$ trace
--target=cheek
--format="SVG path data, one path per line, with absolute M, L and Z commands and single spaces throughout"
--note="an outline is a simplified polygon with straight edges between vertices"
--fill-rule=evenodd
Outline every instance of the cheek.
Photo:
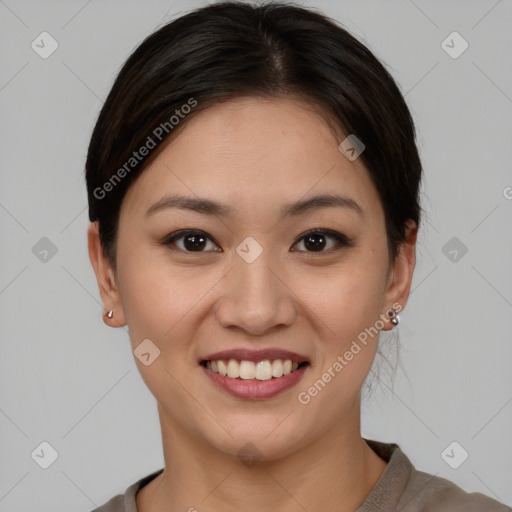
M 187 286 L 182 279 L 177 279 L 175 275 L 162 273 L 147 263 L 145 268 L 125 266 L 123 274 L 119 273 L 122 284 L 121 297 L 123 307 L 130 330 L 130 335 L 134 344 L 138 339 L 151 338 L 161 347 L 164 339 L 171 334 L 193 305 L 199 301 L 199 291 L 192 286 Z
M 376 251 L 359 251 L 342 265 L 320 276 L 316 273 L 305 274 L 301 278 L 301 298 L 322 322 L 329 338 L 335 342 L 340 339 L 345 340 L 350 336 L 357 335 L 361 330 L 374 324 L 382 312 L 386 279 L 386 267 L 387 261 Z
M 163 355 L 166 350 L 170 348 L 175 351 L 188 346 L 189 341 L 193 335 L 193 330 L 203 318 L 205 305 L 208 301 L 208 294 L 221 280 L 225 270 L 219 267 L 199 270 L 193 266 L 179 265 L 172 263 L 171 258 L 167 258 L 165 251 L 156 250 L 152 246 L 130 247 L 129 243 L 124 243 L 120 235 L 118 246 L 118 270 L 121 301 L 129 328 L 132 344 L 134 348 L 144 339 L 149 338 L 158 346 Z
M 167 275 L 168 271 L 157 259 L 155 255 L 156 251 L 148 249 L 143 243 L 138 247 L 120 230 L 118 242 L 118 263 L 119 291 L 124 313 L 129 327 L 132 344 L 136 345 L 140 340 L 148 338 L 156 341 L 161 338 L 164 332 L 170 330 L 180 316 L 180 306 L 184 303 L 180 300 L 183 296 L 183 291 L 179 290 L 180 282 Z
M 308 403 L 308 410 L 313 416 L 324 417 L 325 424 L 350 414 L 350 410 L 357 406 L 359 393 L 373 363 L 378 345 L 378 330 L 376 326 L 382 312 L 385 286 L 385 266 L 361 255 L 353 265 L 334 272 L 331 279 L 325 280 L 324 293 L 311 294 L 308 303 L 317 318 L 316 331 L 323 338 L 318 342 L 317 365 L 301 387 L 300 404 Z

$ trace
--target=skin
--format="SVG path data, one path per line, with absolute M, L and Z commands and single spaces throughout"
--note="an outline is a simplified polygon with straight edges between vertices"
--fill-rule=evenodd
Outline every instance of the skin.
M 208 108 L 185 122 L 177 135 L 129 189 L 121 207 L 115 272 L 104 256 L 95 222 L 88 230 L 89 253 L 105 308 L 115 313 L 104 321 L 113 328 L 128 324 L 133 351 L 147 337 L 160 349 L 160 356 L 147 366 L 134 358 L 144 381 L 157 400 L 165 460 L 165 471 L 137 494 L 137 506 L 141 512 L 197 511 L 354 511 L 361 505 L 387 466 L 366 444 L 360 434 L 360 391 L 377 352 L 378 336 L 369 339 L 368 344 L 305 406 L 296 397 L 314 384 L 363 331 L 396 303 L 405 308 L 415 264 L 416 224 L 407 222 L 407 238 L 394 262 L 389 259 L 383 209 L 379 197 L 360 159 L 349 161 L 337 148 L 342 139 L 335 137 L 322 117 L 297 98 L 274 99 L 238 98 Z M 284 348 L 306 356 L 313 362 L 297 385 L 275 397 L 262 400 L 245 400 L 233 397 L 212 384 L 197 360 L 219 350 L 235 348 L 263 349 L 272 347 Z M 229 205 L 235 212 L 229 218 L 176 209 L 162 209 L 145 218 L 146 211 L 168 193 L 204 197 Z M 321 193 L 336 193 L 358 202 L 364 215 L 347 208 L 324 207 L 282 220 L 278 212 L 283 205 Z M 352 247 L 340 246 L 328 236 L 323 253 L 312 250 L 300 236 L 312 228 L 331 229 L 353 240 Z M 159 243 L 165 236 L 182 229 L 200 230 L 211 238 L 201 252 L 185 249 L 183 237 L 173 247 Z M 250 235 L 264 250 L 250 265 L 235 252 L 238 245 Z M 255 446 L 260 460 L 252 465 L 243 464 L 236 453 L 249 442 Z M 382 328 L 388 331 L 394 327 L 388 320 Z

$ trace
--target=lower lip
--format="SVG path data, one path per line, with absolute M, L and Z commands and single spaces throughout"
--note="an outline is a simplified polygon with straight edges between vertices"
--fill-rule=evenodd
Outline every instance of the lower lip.
M 202 367 L 207 376 L 217 385 L 233 396 L 244 399 L 254 399 L 254 400 L 271 398 L 281 393 L 295 385 L 302 377 L 309 366 L 308 364 L 294 371 L 281 377 L 262 381 L 254 379 L 255 380 L 234 379 L 218 374 L 203 366 Z

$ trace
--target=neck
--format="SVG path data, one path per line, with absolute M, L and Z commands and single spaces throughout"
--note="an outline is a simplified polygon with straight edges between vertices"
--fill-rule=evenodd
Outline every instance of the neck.
M 137 495 L 138 512 L 191 511 L 212 512 L 221 510 L 227 512 L 243 510 L 247 512 L 317 510 L 343 512 L 354 512 L 363 502 L 384 471 L 386 463 L 376 455 L 360 435 L 359 419 L 352 425 L 343 420 L 317 440 L 281 459 L 270 461 L 257 460 L 243 463 L 237 458 L 220 452 L 183 431 L 176 425 L 167 424 L 163 411 L 159 410 L 164 444 L 165 467 L 163 473 L 143 488 Z

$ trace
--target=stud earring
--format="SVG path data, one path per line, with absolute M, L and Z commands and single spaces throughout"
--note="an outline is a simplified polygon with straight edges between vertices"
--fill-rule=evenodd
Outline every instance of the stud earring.
M 387 313 L 393 325 L 396 326 L 400 323 L 400 319 L 397 311 L 393 308 L 391 308 Z
M 111 319 L 113 316 L 113 311 L 111 310 L 106 313 L 107 318 Z

